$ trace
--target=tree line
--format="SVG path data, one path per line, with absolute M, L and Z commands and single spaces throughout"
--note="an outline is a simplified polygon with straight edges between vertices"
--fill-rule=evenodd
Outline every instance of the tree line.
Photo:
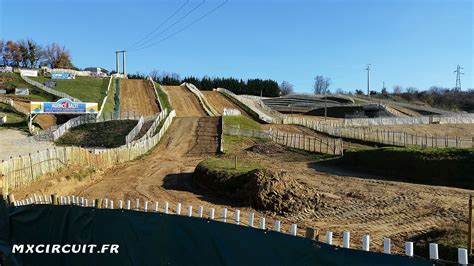
M 54 43 L 43 46 L 31 39 L 24 40 L 15 41 L 11 40 L 0 40 L 0 55 L 4 65 L 13 67 L 34 68 L 38 68 L 42 66 L 48 66 L 52 68 L 75 68 L 72 62 L 70 51 L 57 43 Z
M 211 90 L 215 88 L 224 88 L 229 90 L 236 94 L 244 94 L 268 97 L 275 97 L 292 92 L 293 86 L 285 81 L 280 84 L 276 81 L 269 79 L 238 79 L 230 77 L 226 78 L 204 76 L 201 79 L 194 76 L 188 76 L 181 79 L 180 75 L 175 73 L 161 72 L 154 70 L 149 75 L 152 79 L 161 84 L 174 86 L 182 84 L 184 82 L 192 83 L 200 89 L 203 90 Z M 133 74 L 127 76 L 130 78 L 142 78 L 146 77 L 142 74 Z

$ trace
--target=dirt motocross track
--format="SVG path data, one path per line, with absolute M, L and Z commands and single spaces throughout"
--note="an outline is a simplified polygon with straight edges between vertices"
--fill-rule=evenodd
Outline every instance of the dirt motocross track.
M 282 221 L 282 231 L 289 232 L 290 223 L 297 223 L 299 228 L 310 227 L 321 229 L 321 240 L 326 230 L 334 231 L 334 243 L 341 246 L 343 229 L 351 232 L 351 248 L 361 248 L 361 235 L 370 234 L 372 248 L 380 251 L 383 237 L 391 237 L 394 252 L 403 252 L 404 242 L 409 238 L 447 224 L 465 225 L 467 221 L 467 195 L 474 191 L 372 179 L 352 172 L 329 171 L 315 167 L 310 158 L 303 157 L 291 151 L 273 154 L 264 154 L 244 150 L 247 146 L 239 149 L 229 158 L 233 160 L 234 156 L 259 163 L 268 168 L 277 171 L 284 171 L 303 185 L 318 191 L 322 204 L 316 209 L 305 209 L 296 214 L 288 216 L 279 216 L 271 212 L 256 212 L 256 221 L 262 216 L 266 217 L 267 227 L 271 230 L 276 219 Z M 144 201 L 158 201 L 162 211 L 164 201 L 170 202 L 170 208 L 173 213 L 177 202 L 182 203 L 182 213 L 185 213 L 188 205 L 192 205 L 196 217 L 198 207 L 202 205 L 208 218 L 210 208 L 216 208 L 216 216 L 220 218 L 221 208 L 228 207 L 228 222 L 233 217 L 235 208 L 231 203 L 212 193 L 198 189 L 194 186 L 191 177 L 196 165 L 207 157 L 215 156 L 213 152 L 196 150 L 201 137 L 209 134 L 202 125 L 209 122 L 194 95 L 181 87 L 164 87 L 171 97 L 171 103 L 177 110 L 178 116 L 156 148 L 141 158 L 92 175 L 81 180 L 64 177 L 72 171 L 68 169 L 44 178 L 28 187 L 13 191 L 17 199 L 36 193 L 83 196 L 89 198 L 106 198 L 114 200 L 139 199 L 142 207 Z M 248 207 L 240 207 L 242 224 L 248 223 L 249 212 L 255 211 Z M 304 234 L 304 230 L 299 230 L 299 235 Z
M 241 113 L 241 115 L 251 118 L 251 116 L 241 108 L 228 99 L 226 96 L 221 93 L 217 91 L 202 91 L 203 95 L 204 95 L 211 106 L 221 115 L 223 114 L 224 110 L 224 108 L 233 109 L 239 110 Z
M 156 98 L 155 93 L 151 84 L 149 80 L 131 79 L 122 79 L 121 82 L 120 94 L 121 114 L 123 115 L 127 112 L 137 112 L 145 116 L 151 116 L 157 114 L 159 110 Z

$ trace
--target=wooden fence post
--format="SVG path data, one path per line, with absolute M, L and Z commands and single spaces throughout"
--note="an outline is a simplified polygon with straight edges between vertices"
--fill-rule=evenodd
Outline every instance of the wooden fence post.
M 473 200 L 474 196 L 471 194 L 469 197 L 469 202 L 468 207 L 469 207 L 468 226 L 468 252 L 471 256 L 473 253 L 473 229 L 474 225 L 473 209 Z

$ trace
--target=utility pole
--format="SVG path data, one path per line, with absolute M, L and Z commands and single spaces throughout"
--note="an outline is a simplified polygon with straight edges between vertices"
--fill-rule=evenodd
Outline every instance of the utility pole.
M 123 73 L 126 79 L 127 74 L 126 73 L 126 51 L 124 50 L 122 51 L 123 61 Z
M 462 68 L 458 63 L 456 70 L 452 73 L 456 73 L 456 84 L 455 89 L 457 90 L 461 90 L 461 75 L 465 74 L 460 71 L 465 68 Z
M 367 64 L 367 68 L 365 69 L 367 72 L 367 96 L 370 97 L 370 68 L 371 64 Z
M 119 51 L 117 51 L 115 52 L 116 56 L 116 73 L 118 74 L 120 73 L 119 62 Z
M 120 51 L 115 51 L 116 55 L 116 70 L 117 74 L 120 74 L 119 54 L 122 53 L 122 64 L 123 74 L 126 78 L 126 51 L 124 50 Z

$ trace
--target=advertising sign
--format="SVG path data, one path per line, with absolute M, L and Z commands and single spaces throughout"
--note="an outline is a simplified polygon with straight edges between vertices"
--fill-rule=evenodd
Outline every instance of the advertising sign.
M 13 72 L 13 68 L 9 66 L 0 66 L 0 73 L 11 73 Z
M 82 113 L 93 114 L 98 112 L 98 104 L 96 103 L 72 102 L 70 99 L 63 98 L 58 100 L 57 102 L 30 102 L 30 110 L 32 114 L 53 113 L 61 113 L 65 114 L 72 113 Z
M 15 95 L 20 96 L 28 96 L 29 94 L 29 89 L 27 88 L 16 88 L 15 91 Z
M 6 94 L 7 92 L 7 90 L 5 89 L 0 89 L 0 94 Z
M 25 76 L 37 77 L 38 75 L 38 71 L 36 70 L 27 70 L 21 69 L 20 71 L 20 75 Z
M 74 75 L 70 73 L 65 73 L 55 72 L 57 73 L 52 73 L 51 75 L 51 79 L 57 79 L 61 80 L 74 79 Z

